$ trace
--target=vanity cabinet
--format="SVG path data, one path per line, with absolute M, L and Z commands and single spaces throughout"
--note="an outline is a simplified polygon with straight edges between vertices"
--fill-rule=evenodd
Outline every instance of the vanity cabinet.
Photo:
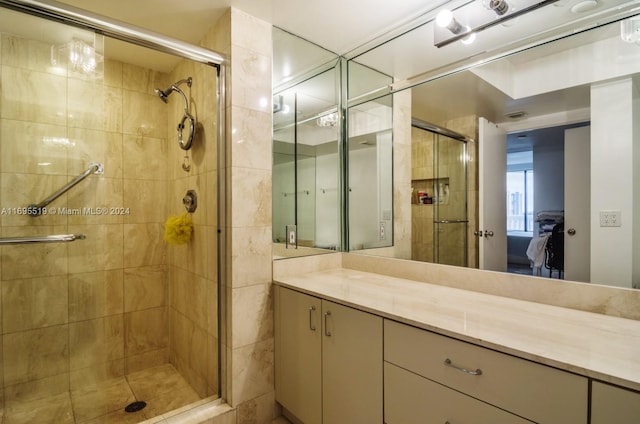
M 383 387 L 382 331 L 383 323 L 381 317 L 279 286 L 275 286 L 275 381 L 276 399 L 291 416 L 305 424 L 331 424 L 343 422 L 353 424 L 369 424 L 382 423 Z
M 540 423 L 584 424 L 588 422 L 588 379 L 583 377 L 410 326 L 386 319 L 384 325 L 385 395 L 385 423 L 390 424 L 406 424 L 419 421 L 411 421 L 409 417 L 429 417 L 429 422 L 512 423 L 523 423 L 527 420 Z M 411 374 L 401 373 L 399 369 L 407 370 Z
M 635 424 L 640 423 L 640 393 L 607 384 L 596 381 L 592 381 L 591 404 L 591 424 L 608 424 L 612 423 L 621 424 Z

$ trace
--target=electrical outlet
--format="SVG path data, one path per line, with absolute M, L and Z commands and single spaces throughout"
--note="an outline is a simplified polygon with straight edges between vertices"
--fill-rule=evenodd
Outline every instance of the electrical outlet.
M 287 248 L 289 245 L 293 246 L 297 246 L 297 232 L 296 225 L 286 225 Z
M 379 239 L 381 240 L 385 240 L 386 238 L 386 225 L 384 221 L 381 221 L 380 224 L 380 230 Z
M 609 210 L 607 211 L 600 211 L 600 227 L 621 227 L 621 211 L 615 210 Z

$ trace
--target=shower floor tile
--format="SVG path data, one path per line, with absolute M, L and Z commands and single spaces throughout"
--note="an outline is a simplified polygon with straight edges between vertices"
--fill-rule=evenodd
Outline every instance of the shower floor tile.
M 109 380 L 99 384 L 88 386 L 82 389 L 34 401 L 6 401 L 4 411 L 0 411 L 0 424 L 135 424 L 197 401 L 201 399 L 172 365 L 166 364 L 133 373 L 127 376 Z M 133 413 L 124 412 L 125 407 L 136 400 L 144 401 L 148 404 L 144 409 Z
M 198 395 L 172 365 L 166 364 L 130 374 L 127 379 L 132 390 L 138 400 L 143 400 L 148 403 L 143 412 L 150 418 L 160 415 L 180 407 L 194 402 L 201 399 Z
M 77 423 L 84 423 L 90 420 L 122 409 L 127 405 L 136 400 L 125 378 L 121 378 L 113 379 L 75 391 L 71 391 L 71 396 L 75 418 Z
M 15 424 L 38 423 L 50 422 L 50 423 L 73 424 L 74 419 L 71 401 L 69 393 L 65 393 L 38 400 L 24 401 L 7 401 L 5 407 L 2 419 L 2 424 Z

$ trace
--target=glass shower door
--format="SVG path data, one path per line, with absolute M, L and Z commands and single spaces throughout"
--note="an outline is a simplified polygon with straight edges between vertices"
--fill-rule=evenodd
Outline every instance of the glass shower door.
M 467 210 L 467 204 L 466 143 L 441 134 L 435 134 L 434 141 L 434 163 L 435 175 L 433 187 L 434 199 L 434 244 L 435 262 L 442 264 L 461 266 L 467 266 L 467 229 L 468 225 Z
M 88 32 L 1 8 L 0 27 L 0 282 L 2 319 L 0 337 L 0 377 L 4 422 L 29 423 L 141 422 L 207 397 L 218 397 L 218 299 L 216 240 L 217 221 L 216 178 L 216 69 L 110 39 Z M 175 130 L 183 111 L 181 99 L 174 95 L 165 105 L 153 91 L 192 75 L 194 84 L 184 91 L 196 108 L 201 134 L 188 153 L 192 167 L 188 173 L 181 167 L 186 153 L 177 146 Z M 189 188 L 199 193 L 198 209 L 192 214 L 193 232 L 190 242 L 174 248 L 163 241 L 164 223 L 169 215 L 183 213 L 182 197 Z M 82 180 L 41 208 L 38 216 L 29 215 L 29 205 L 39 204 L 87 170 L 91 170 Z M 16 238 L 36 238 L 52 235 L 79 235 L 78 239 L 52 243 L 8 244 Z M 93 172 L 95 163 L 100 163 L 99 172 Z

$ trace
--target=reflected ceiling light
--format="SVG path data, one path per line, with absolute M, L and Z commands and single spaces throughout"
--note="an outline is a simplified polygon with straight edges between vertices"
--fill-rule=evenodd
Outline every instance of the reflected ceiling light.
M 464 32 L 466 28 L 462 25 L 454 18 L 453 13 L 449 10 L 446 9 L 439 12 L 436 18 L 436 23 L 439 27 L 448 29 L 450 31 L 454 34 L 460 34 Z
M 635 17 L 626 19 L 620 22 L 621 32 L 621 39 L 628 43 L 633 43 L 640 44 L 640 17 Z
M 509 11 L 510 5 L 506 0 L 483 0 L 482 3 L 485 8 L 494 12 L 499 16 L 505 15 Z
M 333 127 L 337 126 L 339 120 L 338 113 L 334 112 L 329 114 L 318 117 L 316 121 L 317 126 L 322 127 Z
M 51 47 L 51 62 L 53 66 L 65 68 L 72 72 L 91 75 L 99 72 L 98 65 L 104 60 L 104 56 L 96 52 L 96 47 L 82 40 L 77 39 L 73 39 L 64 45 L 54 46 Z
M 477 33 L 473 32 L 466 37 L 461 39 L 461 42 L 466 45 L 472 44 L 476 39 L 476 34 Z

